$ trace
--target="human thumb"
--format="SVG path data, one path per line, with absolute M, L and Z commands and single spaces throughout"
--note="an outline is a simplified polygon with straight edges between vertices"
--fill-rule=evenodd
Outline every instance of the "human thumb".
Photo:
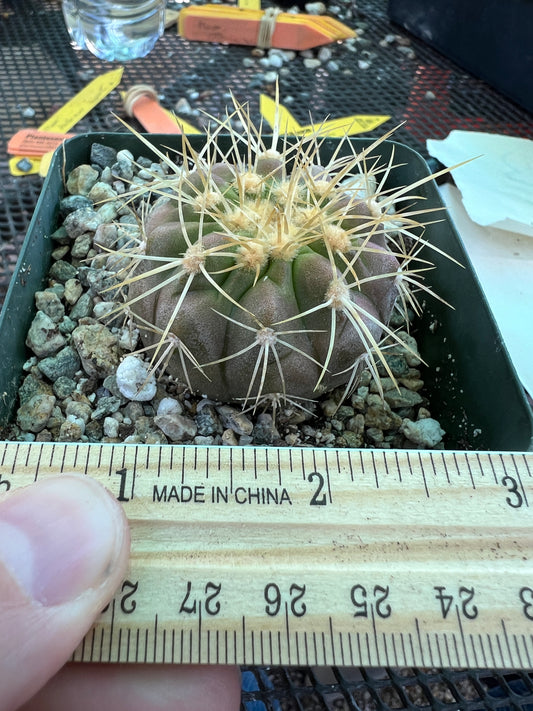
M 100 484 L 86 476 L 61 475 L 9 493 L 0 499 L 0 711 L 12 711 L 34 695 L 65 663 L 90 627 L 96 616 L 109 601 L 126 572 L 129 554 L 129 530 L 122 508 Z

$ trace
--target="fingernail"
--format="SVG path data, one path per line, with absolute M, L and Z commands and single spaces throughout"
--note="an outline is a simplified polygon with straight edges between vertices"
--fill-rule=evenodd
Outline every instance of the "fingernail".
M 60 604 L 74 599 L 90 588 L 96 588 L 103 584 L 118 560 L 127 535 L 123 517 L 119 505 L 101 485 L 88 477 L 75 475 L 63 475 L 45 480 L 7 495 L 0 505 L 0 559 L 14 578 L 30 597 L 46 606 Z

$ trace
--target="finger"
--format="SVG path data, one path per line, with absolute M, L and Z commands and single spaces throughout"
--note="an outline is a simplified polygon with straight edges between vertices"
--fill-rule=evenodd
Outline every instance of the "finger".
M 19 711 L 119 711 L 204 711 L 211 708 L 220 711 L 238 711 L 240 704 L 241 685 L 239 667 L 222 667 L 154 665 L 150 666 L 118 665 L 69 664 L 40 692 Z
M 11 711 L 30 698 L 64 665 L 102 608 L 108 603 L 126 571 L 129 554 L 129 532 L 126 519 L 120 506 L 102 486 L 87 476 L 62 475 L 7 494 L 0 503 L 0 711 Z

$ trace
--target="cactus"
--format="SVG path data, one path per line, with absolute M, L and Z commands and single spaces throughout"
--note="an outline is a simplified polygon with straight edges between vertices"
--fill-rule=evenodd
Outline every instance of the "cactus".
M 275 130 L 268 146 L 260 130 L 255 130 L 246 109 L 236 102 L 235 114 L 223 121 L 198 153 L 183 136 L 181 165 L 160 153 L 170 167 L 169 176 L 155 179 L 149 189 L 157 198 L 143 222 L 143 241 L 132 253 L 124 281 L 128 294 L 123 306 L 138 325 L 145 351 L 151 351 L 152 367 L 165 370 L 192 390 L 223 402 L 287 398 L 311 400 L 342 385 L 350 393 L 364 364 L 376 372 L 379 361 L 389 370 L 381 344 L 383 338 L 394 343 L 395 333 L 388 325 L 394 306 L 417 305 L 409 287 L 427 264 L 416 270 L 412 265 L 424 240 L 413 209 L 397 210 L 397 203 L 406 199 L 407 190 L 387 191 L 384 185 L 394 160 L 384 165 L 373 154 L 380 140 L 358 155 L 346 137 L 325 165 L 321 165 L 322 140 L 318 134 L 289 141 Z M 228 131 L 232 147 L 225 154 L 217 145 L 218 134 Z M 231 127 L 235 116 L 247 127 L 243 135 Z

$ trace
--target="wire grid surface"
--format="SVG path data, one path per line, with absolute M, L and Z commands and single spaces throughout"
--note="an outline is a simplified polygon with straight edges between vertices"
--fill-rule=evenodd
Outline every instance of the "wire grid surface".
M 377 137 L 386 129 L 402 124 L 394 137 L 426 156 L 425 139 L 445 137 L 451 129 L 478 130 L 532 138 L 533 134 L 531 115 L 421 42 L 404 34 L 388 20 L 386 0 L 331 0 L 330 12 L 338 8 L 342 18 L 359 32 L 354 45 L 331 45 L 331 57 L 314 68 L 306 66 L 305 57 L 298 56 L 278 70 L 281 100 L 301 124 L 333 118 L 356 114 L 388 114 L 391 121 L 373 133 Z M 0 301 L 1 305 L 43 182 L 39 176 L 12 177 L 7 168 L 6 140 L 22 127 L 37 127 L 91 80 L 113 66 L 71 47 L 58 0 L 0 0 Z M 406 708 L 459 709 L 470 711 L 493 709 L 533 711 L 533 675 L 523 672 L 397 669 L 243 668 L 242 710 L 249 711 L 276 711 L 340 709 L 371 711 Z M 274 93 L 271 70 L 251 55 L 253 48 L 189 42 L 177 36 L 175 28 L 168 29 L 149 56 L 126 64 L 121 87 L 127 88 L 140 82 L 154 85 L 165 108 L 177 109 L 185 98 L 192 112 L 182 116 L 200 127 L 207 119 L 200 112 L 222 117 L 230 103 L 230 91 L 241 101 L 249 101 L 252 117 L 259 123 L 259 93 Z M 76 132 L 125 130 L 113 114 L 124 117 L 119 90 L 114 91 L 74 127 Z

